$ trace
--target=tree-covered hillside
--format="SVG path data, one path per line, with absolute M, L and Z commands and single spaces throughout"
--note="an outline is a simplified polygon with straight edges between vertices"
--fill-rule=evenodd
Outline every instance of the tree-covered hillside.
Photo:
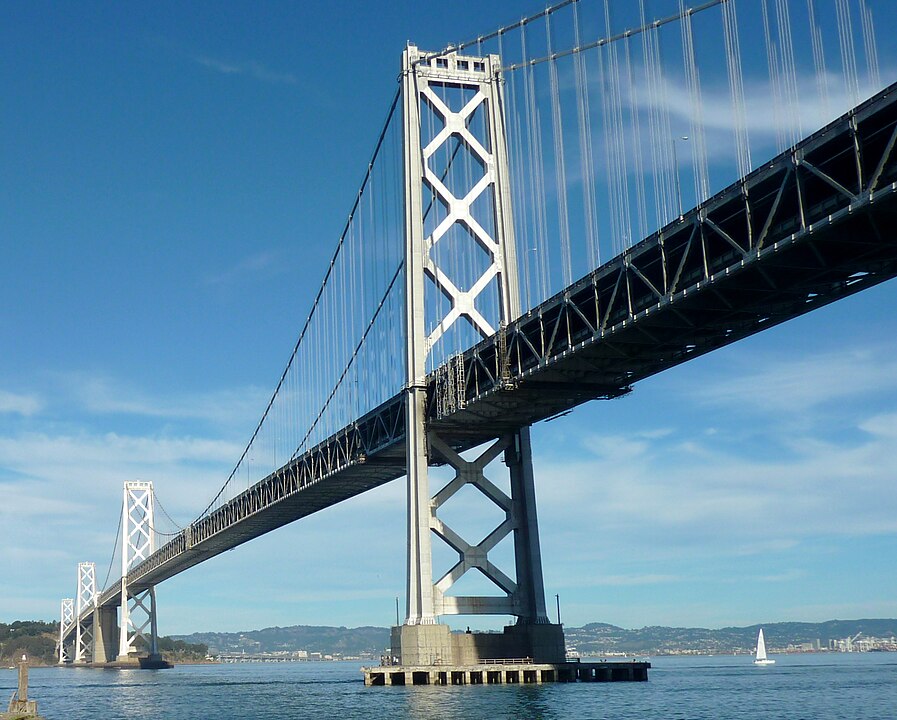
M 52 664 L 56 662 L 56 638 L 58 634 L 58 623 L 38 621 L 16 621 L 8 624 L 0 622 L 0 663 L 11 664 L 25 654 L 33 664 Z

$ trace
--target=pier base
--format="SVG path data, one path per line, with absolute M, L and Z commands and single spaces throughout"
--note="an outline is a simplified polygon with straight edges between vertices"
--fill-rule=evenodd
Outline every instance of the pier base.
M 409 666 L 427 666 L 440 664 L 465 666 L 478 664 L 486 660 L 498 660 L 512 658 L 527 658 L 537 663 L 564 663 L 566 654 L 562 625 L 521 623 L 505 627 L 502 633 L 452 632 L 447 625 L 409 625 L 393 626 L 391 634 L 391 655 L 395 662 Z
M 471 665 L 402 665 L 371 667 L 362 667 L 365 686 L 442 685 L 542 684 L 548 682 L 596 682 L 647 681 L 650 662 L 578 662 L 536 663 L 527 659 L 519 661 L 494 662 L 486 661 Z

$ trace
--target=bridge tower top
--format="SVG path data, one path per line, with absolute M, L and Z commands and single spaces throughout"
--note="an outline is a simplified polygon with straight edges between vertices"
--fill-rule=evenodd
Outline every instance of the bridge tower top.
M 520 316 L 520 306 L 504 118 L 499 56 L 470 57 L 451 52 L 443 54 L 424 53 L 411 44 L 403 55 L 405 212 L 407 333 L 407 381 L 410 386 L 423 384 L 428 356 L 458 321 L 463 320 L 481 337 L 493 336 L 497 328 Z M 427 278 L 449 305 L 425 302 Z M 458 255 L 479 254 L 466 275 Z M 442 125 L 425 138 L 422 131 L 425 125 Z M 427 310 L 435 311 L 433 318 L 427 318 Z

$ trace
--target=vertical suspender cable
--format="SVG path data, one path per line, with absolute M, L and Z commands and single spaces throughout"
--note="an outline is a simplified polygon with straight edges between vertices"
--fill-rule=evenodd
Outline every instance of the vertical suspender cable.
M 852 24 L 848 0 L 836 0 L 836 11 L 839 36 L 839 45 L 846 87 L 851 106 L 855 106 L 859 101 L 859 92 Z
M 881 88 L 881 83 L 874 24 L 871 9 L 868 5 L 866 0 L 858 0 L 859 4 L 859 12 L 863 31 L 864 49 L 867 61 L 868 79 L 872 91 L 877 91 Z
M 617 79 L 615 73 L 615 49 L 613 43 L 602 43 L 599 47 L 599 66 L 603 81 L 604 114 L 605 128 L 606 160 L 613 247 L 613 255 L 619 254 L 626 245 L 626 236 L 625 217 L 623 207 L 625 180 L 622 171 L 622 161 L 620 156 L 625 151 L 621 146 L 622 139 L 620 130 L 622 122 L 618 115 L 617 90 Z M 605 36 L 611 37 L 610 17 L 608 0 L 604 1 Z M 605 64 L 601 50 L 606 48 L 607 55 Z
M 554 150 L 556 193 L 558 231 L 561 247 L 562 273 L 564 288 L 572 284 L 572 264 L 567 200 L 566 165 L 564 151 L 563 125 L 559 92 L 556 60 L 552 57 L 552 43 L 550 15 L 545 14 L 545 22 L 547 47 L 549 58 L 550 94 Z
M 535 216 L 536 261 L 538 264 L 540 285 L 539 290 L 539 302 L 548 297 L 550 265 L 547 252 L 544 181 L 544 164 L 542 156 L 542 133 L 535 93 L 534 67 L 528 63 L 525 68 L 526 74 L 527 116 L 530 139 L 531 159 L 532 199 Z M 526 63 L 526 49 L 525 40 L 526 32 L 525 25 L 521 32 L 521 38 L 524 61 Z
M 649 133 L 651 152 L 651 168 L 653 196 L 654 219 L 655 227 L 660 228 L 666 219 L 662 186 L 659 181 L 662 161 L 658 151 L 658 141 L 660 137 L 660 131 L 658 119 L 658 106 L 659 102 L 657 84 L 657 79 L 653 62 L 653 45 L 651 37 L 654 29 L 650 28 L 646 30 L 642 45 L 642 61 L 644 66 L 647 97 L 647 104 L 649 111 Z M 647 27 L 645 7 L 645 0 L 639 0 L 639 13 L 641 25 Z
M 671 220 L 675 216 L 681 216 L 683 212 L 681 192 L 680 188 L 678 154 L 675 150 L 676 139 L 673 134 L 670 113 L 671 104 L 668 92 L 668 84 L 663 72 L 662 49 L 660 42 L 660 28 L 655 25 L 651 34 L 652 40 L 652 70 L 658 90 L 657 102 L 658 108 L 659 140 L 660 144 L 659 153 L 663 160 L 661 164 L 661 184 L 665 189 L 663 193 L 667 203 L 665 221 Z
M 594 175 L 594 165 L 590 121 L 589 85 L 586 62 L 582 52 L 577 52 L 574 56 L 577 96 L 577 104 L 579 139 L 582 176 L 583 207 L 589 269 L 599 266 L 601 261 L 596 214 L 596 197 Z M 579 2 L 573 4 L 574 30 L 574 40 L 576 47 L 581 47 L 579 13 Z
M 803 134 L 792 37 L 790 15 L 787 0 L 777 0 L 777 20 L 780 50 L 783 76 L 789 114 L 789 140 L 792 145 L 802 138 Z
M 617 255 L 620 244 L 617 209 L 619 201 L 615 180 L 615 142 L 612 129 L 612 113 L 610 107 L 610 99 L 611 93 L 609 87 L 610 83 L 604 61 L 604 53 L 605 46 L 602 44 L 597 47 L 598 69 L 601 84 L 602 112 L 602 122 L 604 138 L 604 181 L 608 198 L 609 212 L 609 221 L 611 233 L 611 256 Z
M 722 5 L 724 32 L 731 100 L 735 119 L 734 130 L 739 177 L 744 177 L 751 169 L 750 149 L 746 119 L 742 69 L 735 0 L 730 0 Z
M 773 104 L 773 117 L 776 130 L 776 136 L 777 152 L 784 151 L 786 144 L 782 124 L 781 91 L 779 78 L 777 52 L 772 36 L 769 19 L 767 0 L 761 0 L 762 16 L 767 55 L 767 61 Z
M 693 162 L 695 195 L 695 205 L 699 204 L 709 197 L 709 183 L 706 153 L 706 145 L 703 120 L 703 107 L 701 97 L 700 80 L 695 60 L 691 15 L 691 10 L 685 9 L 684 0 L 680 0 L 680 9 L 683 17 L 682 22 L 682 38 L 686 72 L 686 79 L 692 107 Z
M 636 185 L 637 203 L 638 231 L 636 241 L 640 240 L 647 236 L 647 215 L 645 199 L 644 174 L 642 150 L 642 139 L 639 115 L 638 90 L 632 74 L 630 45 L 632 41 L 631 35 L 623 40 L 627 82 L 629 90 L 628 101 L 631 125 L 633 153 L 635 164 L 635 176 L 634 181 Z
M 830 115 L 828 87 L 822 33 L 816 19 L 815 0 L 807 0 L 808 19 L 810 27 L 810 33 L 816 79 L 817 90 L 822 101 L 822 109 L 824 116 L 821 122 L 828 122 Z

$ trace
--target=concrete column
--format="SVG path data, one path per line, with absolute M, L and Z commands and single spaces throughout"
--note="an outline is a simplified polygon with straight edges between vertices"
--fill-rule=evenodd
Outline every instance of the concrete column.
M 155 658 L 160 657 L 158 646 L 158 635 L 155 588 L 153 587 L 149 590 L 151 606 L 150 627 L 151 630 L 149 647 L 150 657 Z
M 519 600 L 521 604 L 521 621 L 538 624 L 548 624 L 545 599 L 537 518 L 530 436 L 530 428 L 526 426 L 514 433 L 514 441 L 505 453 L 505 460 L 510 472 L 512 497 L 516 505 L 519 519 L 515 534 L 515 561 Z
M 18 678 L 17 699 L 21 702 L 27 702 L 28 686 L 28 662 L 24 655 L 18 663 Z
M 108 663 L 115 660 L 118 643 L 117 632 L 117 613 L 115 607 L 99 607 L 94 614 L 93 634 L 94 638 L 94 663 Z

